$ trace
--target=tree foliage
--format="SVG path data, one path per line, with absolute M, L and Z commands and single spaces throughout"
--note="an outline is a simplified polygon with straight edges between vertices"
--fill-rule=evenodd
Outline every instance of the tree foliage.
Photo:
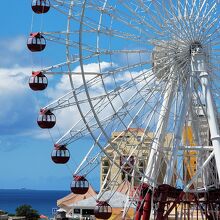
M 30 205 L 25 205 L 27 204 L 23 205 L 22 205 L 16 208 L 16 216 L 25 216 L 27 220 L 35 220 L 39 219 L 39 215 L 40 216 L 37 210 L 33 209 Z
M 3 215 L 8 213 L 2 210 L 0 210 L 0 215 Z

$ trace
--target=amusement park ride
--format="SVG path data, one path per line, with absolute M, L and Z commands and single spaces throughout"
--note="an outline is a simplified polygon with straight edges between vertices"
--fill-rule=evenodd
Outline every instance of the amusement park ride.
M 123 219 L 131 205 L 136 205 L 135 220 L 142 220 L 154 219 L 159 220 L 170 219 L 173 212 L 176 219 L 220 219 L 220 191 L 219 187 L 220 165 L 220 135 L 218 117 L 219 100 L 220 22 L 220 6 L 217 0 L 61 0 L 32 0 L 32 11 L 38 15 L 35 19 L 52 10 L 57 12 L 57 20 L 61 14 L 66 20 L 66 31 L 45 32 L 38 30 L 30 34 L 27 43 L 28 50 L 35 53 L 46 50 L 48 40 L 65 48 L 64 60 L 58 64 L 33 71 L 29 83 L 30 88 L 35 91 L 40 91 L 46 89 L 48 85 L 47 75 L 60 75 L 69 79 L 70 91 L 46 106 L 41 108 L 37 122 L 42 129 L 50 129 L 57 126 L 55 114 L 57 110 L 63 111 L 67 108 L 76 109 L 81 117 L 55 144 L 51 157 L 56 164 L 66 164 L 70 159 L 69 145 L 81 138 L 90 137 L 94 143 L 84 157 L 82 161 L 74 172 L 71 187 L 71 191 L 76 194 L 83 194 L 87 192 L 89 187 L 88 177 L 100 163 L 102 157 L 107 158 L 110 167 L 114 165 L 118 170 L 113 179 L 109 179 L 107 174 L 100 189 L 94 213 L 96 218 L 107 219 L 111 217 L 112 209 L 109 202 L 114 194 L 114 189 L 108 199 L 103 200 L 102 196 L 109 186 L 113 184 L 123 171 L 130 180 L 134 193 L 128 193 L 128 199 L 123 210 Z M 128 133 L 132 135 L 133 139 L 139 141 L 132 144 L 125 144 Z M 145 164 L 143 172 L 138 167 L 139 158 L 144 158 Z M 150 145 L 144 145 L 150 131 L 153 135 Z M 122 131 L 120 135 L 111 138 L 111 134 L 116 131 Z M 143 131 L 141 136 L 132 128 L 139 128 Z M 171 137 L 169 143 L 164 143 L 167 135 Z M 209 134 L 204 138 L 204 127 Z M 123 163 L 118 162 L 118 158 L 125 158 Z M 138 184 L 133 184 L 138 177 Z

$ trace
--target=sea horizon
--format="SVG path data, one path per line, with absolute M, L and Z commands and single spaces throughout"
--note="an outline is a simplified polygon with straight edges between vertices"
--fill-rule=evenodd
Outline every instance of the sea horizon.
M 26 204 L 27 205 L 31 205 L 33 209 L 37 210 L 40 215 L 42 214 L 51 217 L 53 216 L 54 212 L 58 207 L 57 206 L 57 200 L 62 198 L 69 194 L 71 192 L 66 190 L 61 190 L 49 189 L 51 190 L 43 189 L 34 189 L 20 188 L 18 189 L 0 189 L 0 210 L 2 210 L 9 213 L 10 214 L 15 214 L 16 211 L 15 211 L 18 206 Z
M 55 189 L 41 189 L 29 188 L 24 187 L 20 188 L 0 188 L 0 190 L 31 190 L 46 191 L 67 191 L 69 190 Z

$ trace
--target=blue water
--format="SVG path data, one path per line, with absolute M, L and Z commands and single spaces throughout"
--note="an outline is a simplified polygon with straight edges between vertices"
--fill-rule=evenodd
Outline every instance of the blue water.
M 4 189 L 0 189 L 0 210 L 3 210 L 13 214 L 18 206 L 25 204 L 31 205 L 33 209 L 37 210 L 39 214 L 43 214 L 49 217 L 52 217 L 52 210 L 53 208 L 57 208 L 56 204 L 57 200 L 69 194 L 69 192 L 68 191 L 64 191 L 34 190 L 12 189 L 8 190 Z

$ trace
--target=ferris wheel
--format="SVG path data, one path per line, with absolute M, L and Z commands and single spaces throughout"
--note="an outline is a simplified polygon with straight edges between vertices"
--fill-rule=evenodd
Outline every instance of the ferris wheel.
M 97 167 L 101 167 L 101 184 L 94 213 L 97 218 L 108 219 L 112 214 L 111 199 L 123 182 L 128 182 L 127 200 L 123 210 L 123 219 L 131 206 L 135 206 L 135 219 L 167 219 L 170 214 L 181 206 L 188 207 L 187 212 L 175 213 L 178 219 L 190 219 L 190 216 L 198 216 L 193 219 L 219 219 L 219 208 L 220 145 L 220 137 L 218 117 L 219 101 L 219 89 L 220 33 L 219 4 L 217 0 L 73 0 L 32 0 L 32 10 L 37 14 L 34 18 L 37 23 L 39 17 L 48 12 L 48 17 L 52 10 L 56 12 L 56 20 L 60 16 L 66 20 L 66 26 L 61 30 L 52 31 L 42 30 L 35 30 L 30 34 L 27 44 L 29 50 L 35 53 L 47 50 L 47 45 L 51 43 L 63 48 L 63 60 L 50 66 L 33 71 L 29 83 L 31 89 L 38 91 L 46 89 L 51 77 L 59 77 L 69 82 L 70 88 L 58 98 L 41 108 L 37 122 L 40 127 L 52 131 L 59 121 L 58 112 L 64 112 L 70 108 L 69 120 L 74 122 L 55 143 L 51 158 L 57 165 L 69 162 L 71 145 L 78 140 L 88 137 L 94 142 L 73 172 L 72 193 L 83 194 L 87 192 L 90 184 L 89 178 Z

